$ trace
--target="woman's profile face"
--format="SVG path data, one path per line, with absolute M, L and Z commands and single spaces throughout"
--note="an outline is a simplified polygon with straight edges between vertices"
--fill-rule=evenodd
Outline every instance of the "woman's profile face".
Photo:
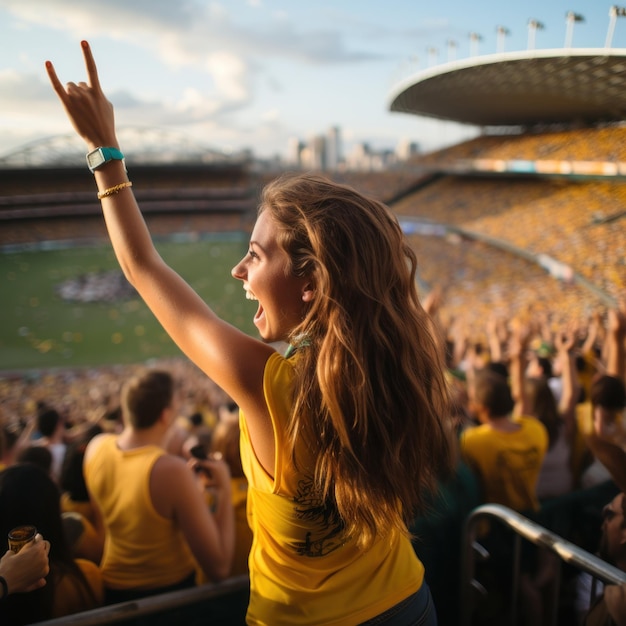
M 258 301 L 258 308 L 253 320 L 263 340 L 267 342 L 286 341 L 291 330 L 301 322 L 306 304 L 313 297 L 308 278 L 296 277 L 291 274 L 288 254 L 278 245 L 276 225 L 266 210 L 259 215 L 251 236 L 248 253 L 232 270 L 233 277 L 242 281 L 247 298 Z
M 602 406 L 593 406 L 593 413 L 594 429 L 597 435 L 607 440 L 618 442 L 623 438 L 623 428 L 621 411 L 609 409 Z

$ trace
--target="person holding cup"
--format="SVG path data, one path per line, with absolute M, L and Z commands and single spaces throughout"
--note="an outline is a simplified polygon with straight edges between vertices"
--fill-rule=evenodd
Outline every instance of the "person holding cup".
M 60 492 L 52 478 L 41 467 L 28 463 L 18 463 L 0 472 L 0 536 L 5 536 L 5 553 L 0 562 L 0 574 L 6 582 L 6 588 L 0 579 L 2 598 L 0 602 L 0 625 L 9 626 L 35 623 L 98 607 L 103 603 L 104 592 L 101 573 L 95 563 L 81 559 L 74 559 L 64 533 L 60 509 Z M 27 537 L 23 537 L 17 542 L 7 537 L 16 533 L 16 527 L 22 525 L 34 527 L 42 534 L 36 534 L 33 539 L 26 541 Z M 37 563 L 42 556 L 39 551 L 45 552 L 45 564 Z
M 22 549 L 16 550 L 12 548 L 6 552 L 0 560 L 0 601 L 5 599 L 11 594 L 29 592 L 44 586 L 46 582 L 45 578 L 49 572 L 49 561 L 48 556 L 50 548 L 50 543 L 42 538 L 42 534 L 36 533 L 33 538 L 23 545 Z

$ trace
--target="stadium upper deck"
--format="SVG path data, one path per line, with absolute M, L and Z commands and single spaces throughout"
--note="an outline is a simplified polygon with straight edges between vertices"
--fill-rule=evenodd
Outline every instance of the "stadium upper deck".
M 606 49 L 594 50 L 549 50 L 491 55 L 448 63 L 415 74 L 398 84 L 390 96 L 390 110 L 480 125 L 487 131 L 482 136 L 433 153 L 417 156 L 412 162 L 417 171 L 436 174 L 415 191 L 393 205 L 398 214 L 423 219 L 428 233 L 437 225 L 441 230 L 440 237 L 413 234 L 413 242 L 423 260 L 421 275 L 426 284 L 437 284 L 446 291 L 447 314 L 478 326 L 491 311 L 506 312 L 559 303 L 558 313 L 580 319 L 609 301 L 623 296 L 626 279 L 624 208 L 626 165 L 626 50 Z M 442 235 L 450 225 L 461 230 L 462 238 Z M 497 255 L 494 245 L 513 252 L 512 256 Z M 573 277 L 591 289 L 577 289 Z M 523 264 L 524 257 L 536 264 L 535 268 Z M 555 278 L 541 276 L 541 266 Z M 553 267 L 541 262 L 549 259 Z M 490 245 L 481 243 L 487 237 Z
M 526 126 L 556 123 L 595 123 L 601 121 L 620 121 L 626 119 L 626 49 L 570 49 L 536 50 L 488 55 L 450 62 L 421 71 L 404 79 L 393 89 L 389 99 L 390 111 L 403 112 L 482 126 Z

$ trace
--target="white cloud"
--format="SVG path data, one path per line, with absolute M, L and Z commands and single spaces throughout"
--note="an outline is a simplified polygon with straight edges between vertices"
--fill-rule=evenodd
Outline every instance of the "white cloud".
M 204 3 L 183 0 L 176 2 L 165 0 L 108 0 L 104 11 L 100 0 L 29 0 L 0 0 L 0 6 L 10 13 L 22 26 L 45 27 L 79 39 L 112 38 L 154 55 L 168 67 L 178 71 L 186 69 L 200 71 L 210 78 L 201 90 L 195 77 L 194 90 L 181 88 L 186 93 L 177 101 L 161 106 L 161 115 L 167 119 L 192 113 L 196 118 L 233 110 L 254 102 L 257 74 L 264 71 L 266 82 L 274 80 L 266 65 L 270 58 L 285 60 L 292 64 L 302 61 L 313 63 L 355 62 L 371 57 L 369 52 L 353 52 L 348 49 L 340 31 L 332 27 L 315 30 L 289 20 L 286 14 L 277 19 L 265 11 L 260 2 L 252 2 L 263 19 L 251 25 L 233 20 L 227 6 L 216 2 Z M 158 116 L 159 106 L 129 95 L 117 94 L 117 106 L 127 109 L 124 114 L 132 118 L 141 105 L 149 118 Z M 20 85 L 20 97 L 34 104 L 27 91 L 34 85 Z M 45 100 L 50 100 L 49 87 L 36 80 L 36 89 L 47 92 Z
M 248 26 L 235 23 L 224 5 L 217 3 L 204 4 L 187 1 L 173 3 L 168 0 L 108 0 L 105 12 L 100 0 L 82 0 L 79 4 L 72 0 L 0 0 L 0 4 L 21 22 L 65 32 L 78 39 L 110 37 L 153 54 L 168 67 L 177 70 L 187 68 L 204 72 L 211 80 L 205 83 L 207 93 L 200 93 L 197 86 L 187 90 L 180 100 L 161 107 L 161 114 L 165 119 L 191 114 L 195 119 L 236 109 L 253 102 L 257 75 L 264 70 L 268 58 L 288 59 L 290 63 L 304 60 L 310 63 L 329 63 L 361 60 L 370 54 L 349 52 L 339 31 L 334 29 L 307 31 L 289 21 L 286 16 L 277 21 L 270 18 L 259 24 Z M 129 97 L 118 94 L 117 106 L 125 108 L 125 119 L 133 118 L 141 103 L 139 97 L 131 104 Z M 159 117 L 159 108 L 156 104 L 143 103 L 148 118 Z M 255 3 L 256 8 L 261 9 L 260 3 Z M 270 73 L 266 80 L 273 80 Z
M 24 74 L 11 69 L 0 71 L 0 100 L 5 108 L 26 102 L 30 105 L 37 105 L 38 103 L 53 102 L 52 91 L 49 85 L 41 80 L 41 77 L 35 74 Z M 19 106 L 14 109 L 19 112 Z
M 367 51 L 348 51 L 339 28 L 307 29 L 290 21 L 284 12 L 278 12 L 279 18 L 249 26 L 238 25 L 224 6 L 218 3 L 204 4 L 186 1 L 174 2 L 167 0 L 108 0 L 103 12 L 101 0 L 81 0 L 80 4 L 72 0 L 0 0 L 0 5 L 20 19 L 30 23 L 68 32 L 78 38 L 97 35 L 113 37 L 153 51 L 166 61 L 173 56 L 183 62 L 202 65 L 205 54 L 225 49 L 240 57 L 258 57 L 260 53 L 287 59 L 301 58 L 311 62 L 334 62 L 358 61 L 373 56 Z
M 250 96 L 249 85 L 250 85 L 249 76 L 250 69 L 241 58 L 227 51 L 218 51 L 208 56 L 206 64 L 212 76 L 219 94 L 232 101 L 236 101 L 241 102 L 249 100 Z
M 281 115 L 280 110 L 275 108 L 270 110 L 266 111 L 262 114 L 261 119 L 266 122 L 273 123 L 281 119 Z
M 246 142 L 258 149 L 283 140 L 305 128 L 321 133 L 329 123 L 355 123 L 353 111 L 342 113 L 345 101 L 355 97 L 349 83 L 367 60 L 382 60 L 378 42 L 419 35 L 420 28 L 441 28 L 440 24 L 419 24 L 409 33 L 409 22 L 396 32 L 360 10 L 340 19 L 319 20 L 324 10 L 336 10 L 329 4 L 289 5 L 289 13 L 275 10 L 274 3 L 252 0 L 214 2 L 204 0 L 108 0 L 104 8 L 101 0 L 0 0 L 0 31 L 10 33 L 17 45 L 11 45 L 11 54 L 0 60 L 0 68 L 13 64 L 18 71 L 0 73 L 0 127 L 3 148 L 7 145 L 4 138 L 27 131 L 31 133 L 68 132 L 71 127 L 48 83 L 42 65 L 45 57 L 54 60 L 62 80 L 81 80 L 84 74 L 77 42 L 85 37 L 92 42 L 107 95 L 115 106 L 118 123 L 175 127 L 206 133 L 213 140 L 219 137 L 231 143 Z M 364 121 L 358 133 L 369 135 L 373 127 L 372 117 L 363 105 L 374 101 L 376 94 L 357 106 Z M 377 64 L 365 80 L 378 85 Z M 337 78 L 342 68 L 349 69 L 344 82 Z M 324 81 L 317 91 L 314 86 L 321 75 Z M 332 109 L 332 122 L 322 120 Z M 328 94 L 329 84 L 341 86 Z M 305 102 L 297 99 L 307 92 Z

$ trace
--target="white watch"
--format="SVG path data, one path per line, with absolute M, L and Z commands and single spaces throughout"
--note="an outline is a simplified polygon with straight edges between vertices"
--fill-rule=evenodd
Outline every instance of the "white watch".
M 97 169 L 106 163 L 112 160 L 120 160 L 124 161 L 124 156 L 121 151 L 113 147 L 99 147 L 87 154 L 86 157 L 87 163 L 89 168 L 92 173 Z

